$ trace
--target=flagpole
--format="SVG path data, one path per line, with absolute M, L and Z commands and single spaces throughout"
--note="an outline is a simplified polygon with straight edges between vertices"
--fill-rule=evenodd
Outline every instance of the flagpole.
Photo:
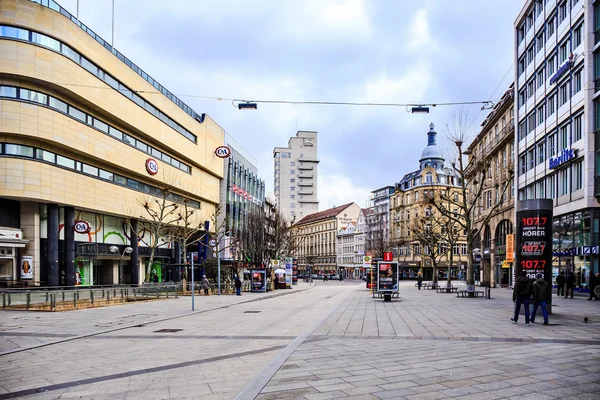
M 114 22 L 115 4 L 115 0 L 112 0 L 112 33 L 111 46 L 114 47 Z

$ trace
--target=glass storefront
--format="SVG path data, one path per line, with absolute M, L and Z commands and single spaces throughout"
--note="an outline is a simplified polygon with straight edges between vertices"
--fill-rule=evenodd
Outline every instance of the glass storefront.
M 590 274 L 599 272 L 599 264 L 598 245 L 600 241 L 600 209 L 587 209 L 573 213 L 554 217 L 553 224 L 553 285 L 558 274 L 564 271 L 573 272 L 575 276 L 575 287 L 581 290 L 588 290 Z

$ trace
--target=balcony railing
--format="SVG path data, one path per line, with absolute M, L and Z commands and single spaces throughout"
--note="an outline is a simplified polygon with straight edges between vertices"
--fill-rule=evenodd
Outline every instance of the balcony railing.
M 301 165 L 297 168 L 300 170 L 312 170 L 314 169 L 312 165 Z
M 298 186 L 303 187 L 312 187 L 313 185 L 313 183 L 311 182 L 302 182 L 298 183 Z
M 312 195 L 313 193 L 313 191 L 308 191 L 302 190 L 298 192 L 301 195 Z
M 312 174 L 298 174 L 299 178 L 304 179 L 313 179 L 314 175 Z

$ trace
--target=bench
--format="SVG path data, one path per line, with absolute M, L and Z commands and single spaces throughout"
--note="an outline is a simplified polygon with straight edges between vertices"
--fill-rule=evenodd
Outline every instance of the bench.
M 437 287 L 436 288 L 436 292 L 439 293 L 449 293 L 458 292 L 458 288 L 457 287 L 449 286 L 439 286 Z
M 476 290 L 471 291 L 465 290 L 455 292 L 457 293 L 457 297 L 469 297 L 469 294 L 472 293 L 474 294 L 474 297 L 479 297 L 479 296 L 483 297 L 484 295 L 484 291 L 474 291 Z

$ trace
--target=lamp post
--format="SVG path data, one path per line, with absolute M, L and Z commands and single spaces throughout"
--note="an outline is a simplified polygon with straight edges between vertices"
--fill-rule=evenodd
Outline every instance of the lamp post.
M 123 264 L 122 266 L 123 259 L 125 254 L 130 254 L 133 252 L 133 248 L 128 246 L 123 249 L 123 252 L 120 257 L 119 266 L 119 284 L 123 284 Z M 118 253 L 120 252 L 118 247 L 116 246 L 110 246 L 109 251 L 113 253 Z

